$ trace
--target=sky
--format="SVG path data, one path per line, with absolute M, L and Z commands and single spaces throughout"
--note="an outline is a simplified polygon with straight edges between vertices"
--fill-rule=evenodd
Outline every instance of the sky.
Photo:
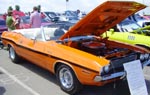
M 15 5 L 19 5 L 20 6 L 20 10 L 26 12 L 31 12 L 34 6 L 35 6 L 41 5 L 41 11 L 49 11 L 62 12 L 66 10 L 75 10 L 79 9 L 84 12 L 89 12 L 95 8 L 95 7 L 99 5 L 105 1 L 107 0 L 68 0 L 68 2 L 65 1 L 67 0 L 0 0 L 0 13 L 4 13 L 7 12 L 8 7 L 11 6 L 12 6 L 14 10 L 15 6 Z M 150 1 L 148 0 L 133 0 L 136 1 L 143 3 L 143 1 L 146 5 L 149 1 L 150 4 Z
M 103 2 L 107 0 L 69 0 L 67 3 L 66 0 L 0 0 L 0 13 L 4 13 L 7 12 L 8 7 L 11 6 L 12 6 L 14 10 L 15 6 L 15 5 L 19 5 L 20 6 L 20 10 L 26 12 L 32 11 L 33 7 L 39 5 L 41 5 L 41 10 L 44 11 L 51 11 L 62 12 L 66 10 L 66 9 L 71 10 L 75 10 L 79 9 L 83 11 L 90 11 L 97 6 Z

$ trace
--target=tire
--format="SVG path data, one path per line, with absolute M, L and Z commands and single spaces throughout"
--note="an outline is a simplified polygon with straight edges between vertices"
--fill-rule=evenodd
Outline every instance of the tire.
M 60 65 L 57 69 L 56 74 L 57 80 L 59 84 L 61 89 L 67 93 L 72 95 L 77 93 L 81 90 L 82 86 L 80 82 L 78 80 L 72 69 L 68 66 L 66 65 Z
M 17 63 L 21 62 L 20 61 L 20 58 L 15 51 L 13 47 L 9 47 L 9 58 L 10 58 L 12 62 Z

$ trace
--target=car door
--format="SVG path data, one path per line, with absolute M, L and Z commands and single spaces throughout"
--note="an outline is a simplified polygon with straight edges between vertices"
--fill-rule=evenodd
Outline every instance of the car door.
M 47 65 L 43 63 L 45 63 L 44 61 L 44 57 L 47 55 L 44 53 L 45 49 L 45 42 L 43 41 L 42 34 L 40 31 L 33 31 L 32 33 L 31 31 L 30 37 L 31 35 L 34 36 L 34 32 L 38 32 L 37 34 L 35 33 L 36 34 L 35 37 L 30 38 L 28 34 L 28 37 L 25 37 L 25 36 L 20 39 L 19 42 L 19 43 L 21 47 L 17 49 L 19 50 L 18 51 L 19 55 L 37 65 L 41 65 L 40 66 L 45 68 L 46 66 Z

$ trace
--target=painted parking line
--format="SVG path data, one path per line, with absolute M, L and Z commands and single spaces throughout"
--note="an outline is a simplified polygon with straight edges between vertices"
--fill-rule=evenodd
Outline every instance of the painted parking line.
M 6 70 L 4 68 L 0 67 L 0 70 L 7 75 L 13 80 L 24 88 L 30 92 L 34 95 L 41 95 L 39 93 L 33 90 L 33 89 L 26 85 L 15 77 L 15 76 L 11 74 Z
M 4 84 L 4 85 L 8 85 L 13 84 L 16 82 L 13 80 L 8 76 L 9 77 L 0 78 L 0 82 Z M 24 75 L 23 73 L 18 73 L 14 75 L 12 76 L 15 76 L 18 80 L 22 80 L 20 81 L 24 82 L 29 80 L 29 77 Z M 0 73 L 1 75 L 1 71 Z

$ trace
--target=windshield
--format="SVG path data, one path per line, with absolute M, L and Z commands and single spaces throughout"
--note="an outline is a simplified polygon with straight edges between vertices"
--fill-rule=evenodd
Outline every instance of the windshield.
M 58 22 L 60 23 L 51 24 L 44 26 L 43 27 L 44 36 L 46 40 L 57 40 L 69 30 L 69 28 L 73 26 L 74 24 L 73 23 L 65 22 Z
M 63 24 L 52 24 L 44 26 L 43 29 L 44 35 L 46 40 L 57 40 L 58 39 L 67 32 L 67 30 L 73 25 L 69 24 L 61 23 Z
M 55 12 L 44 12 L 48 17 L 53 18 L 57 16 Z

